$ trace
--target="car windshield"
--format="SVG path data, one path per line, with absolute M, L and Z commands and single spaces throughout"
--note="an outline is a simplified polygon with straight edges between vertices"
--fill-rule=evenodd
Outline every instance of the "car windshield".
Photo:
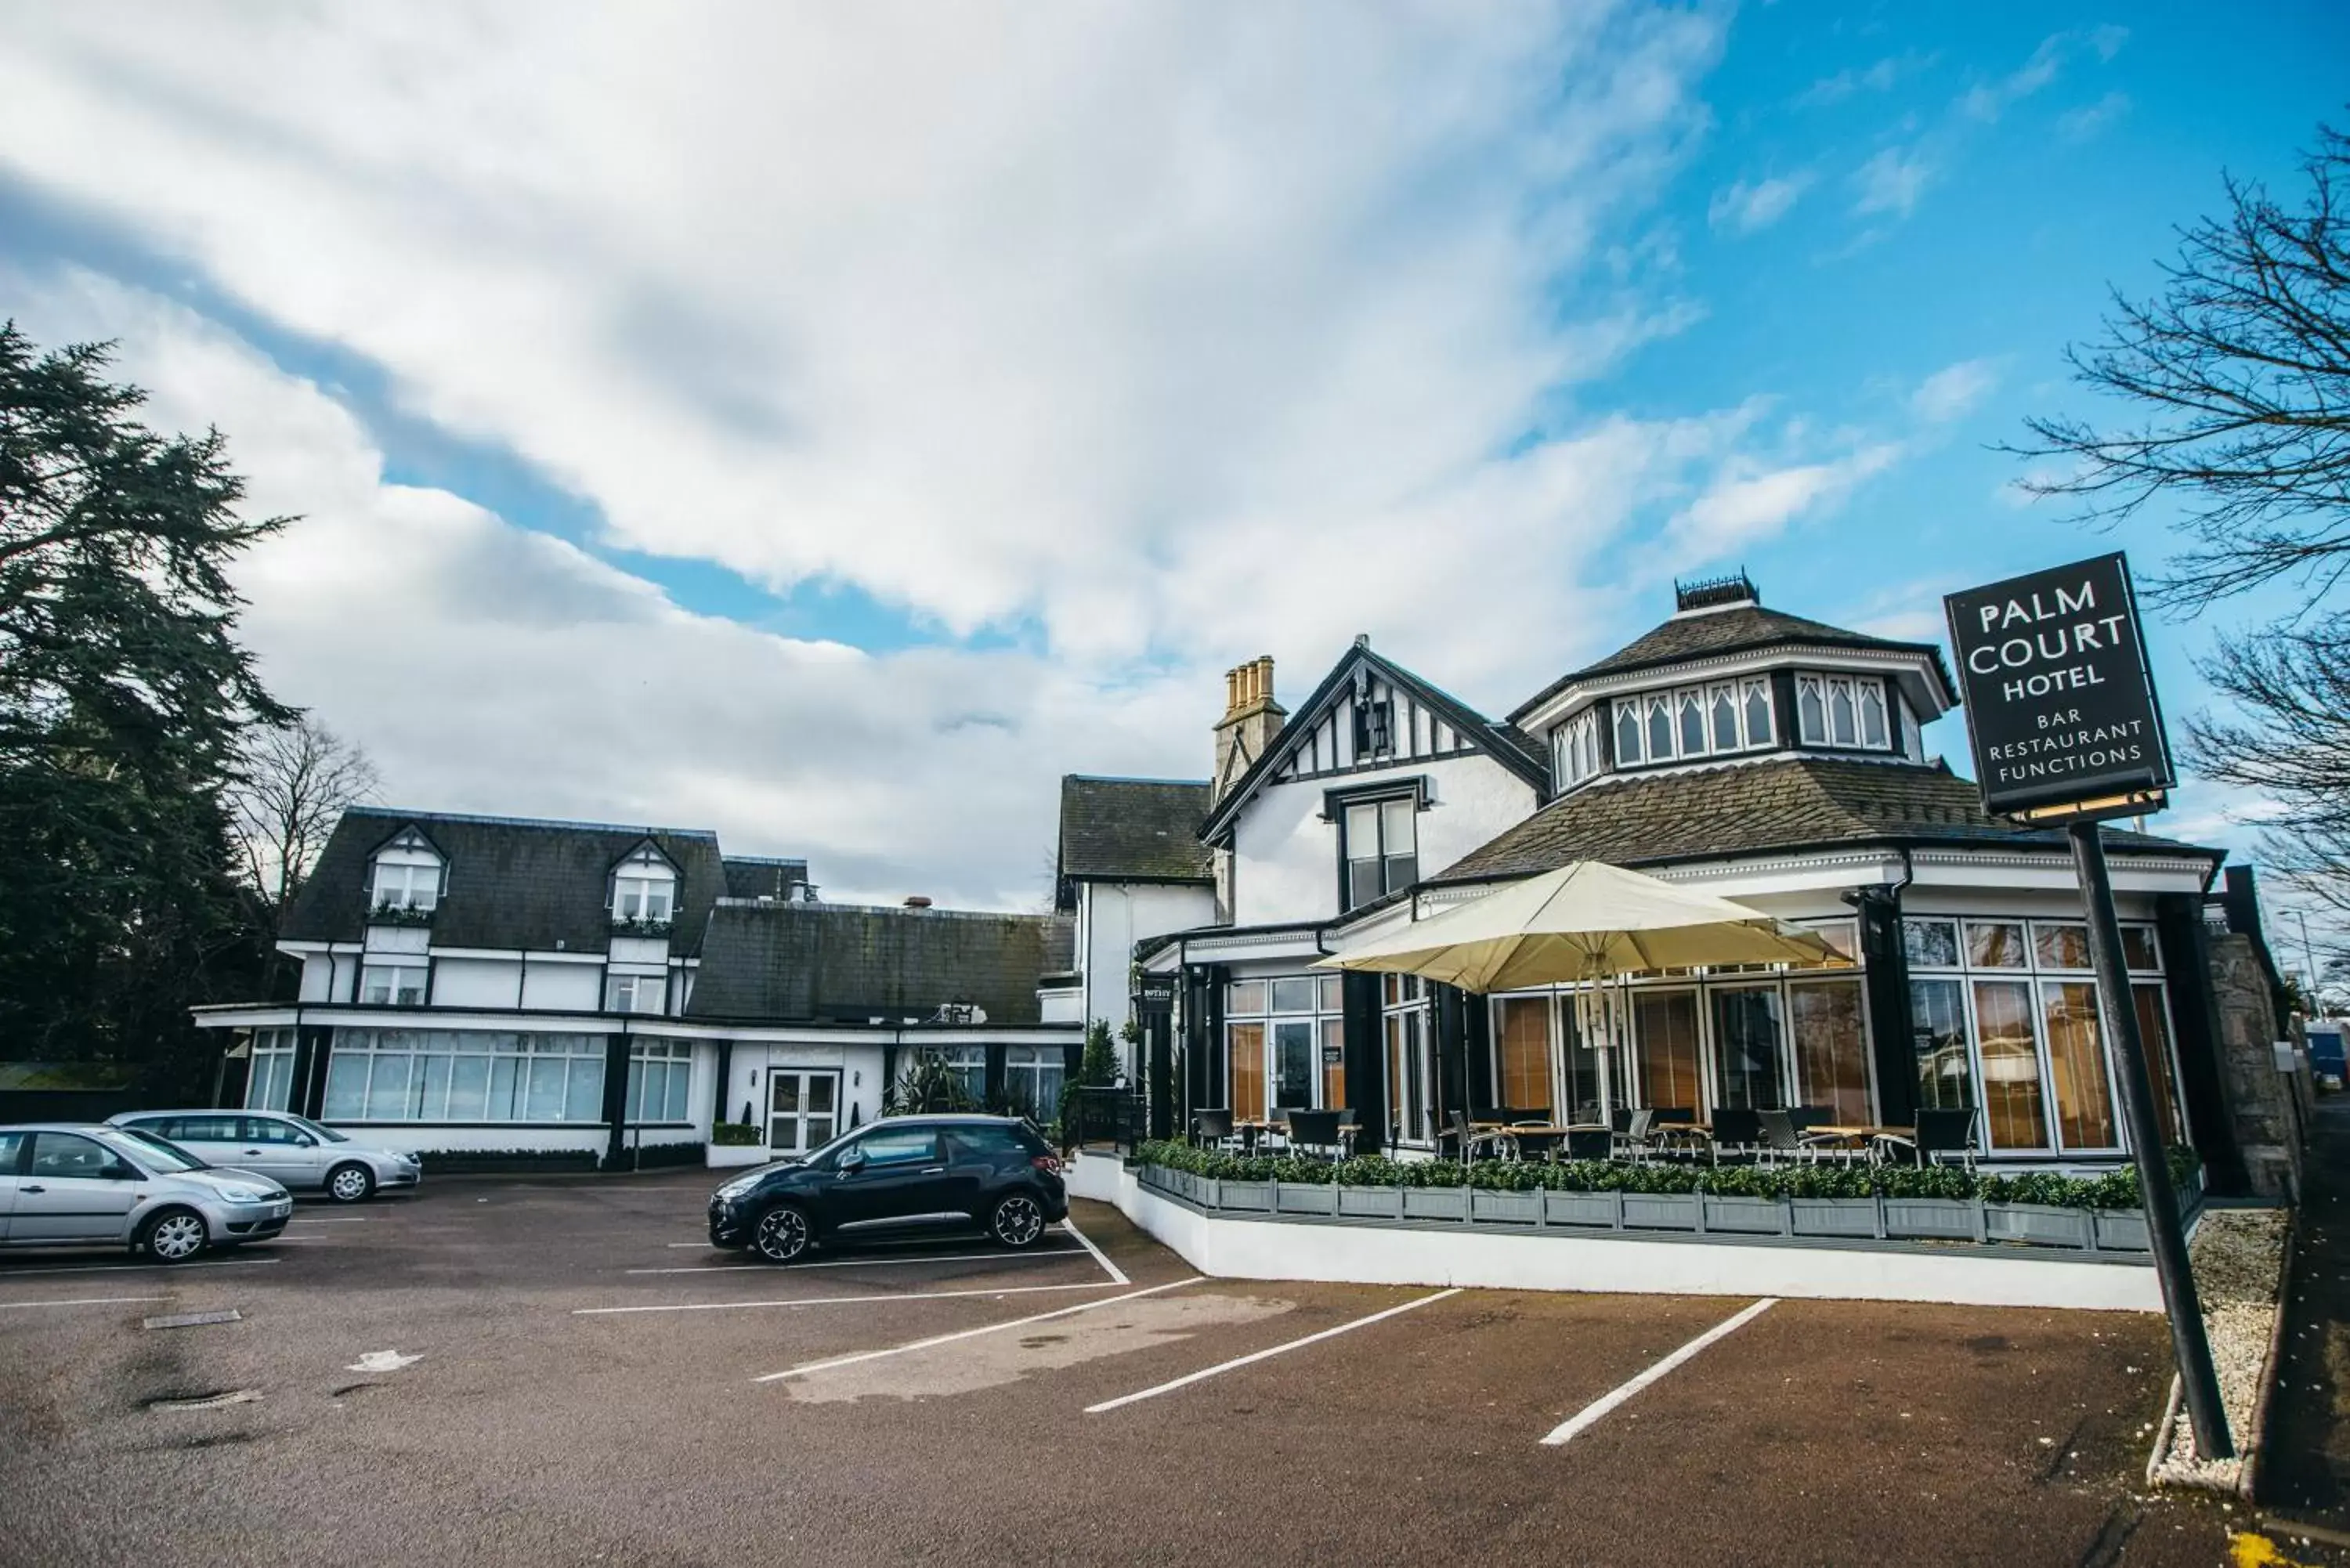
M 207 1163 L 163 1137 L 134 1128 L 112 1128 L 100 1135 L 100 1139 L 151 1173 L 169 1173 L 212 1168 Z
M 339 1143 L 351 1141 L 348 1137 L 307 1117 L 287 1113 L 285 1118 L 326 1142 Z

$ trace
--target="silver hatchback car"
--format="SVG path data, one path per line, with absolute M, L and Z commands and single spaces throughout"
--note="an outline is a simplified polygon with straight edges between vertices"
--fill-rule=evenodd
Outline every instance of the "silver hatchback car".
M 110 1117 L 110 1124 L 162 1137 L 213 1166 L 252 1172 L 297 1190 L 318 1189 L 338 1202 L 357 1203 L 381 1190 L 415 1187 L 421 1182 L 421 1162 L 414 1154 L 361 1143 L 307 1118 L 286 1113 L 224 1109 L 132 1111 Z
M 244 1172 L 212 1169 L 197 1158 L 150 1136 L 109 1126 L 62 1123 L 0 1126 L 0 1248 L 125 1245 L 161 1264 L 185 1262 L 208 1249 L 273 1238 L 285 1230 L 293 1199 L 280 1183 Z

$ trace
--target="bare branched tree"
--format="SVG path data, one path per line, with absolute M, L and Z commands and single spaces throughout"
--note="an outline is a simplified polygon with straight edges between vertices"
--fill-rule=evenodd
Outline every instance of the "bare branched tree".
M 380 784 L 375 767 L 360 748 L 303 713 L 290 724 L 250 732 L 229 794 L 233 827 L 243 858 L 243 870 L 267 909 L 273 928 L 308 874 L 345 807 L 371 799 Z
M 2189 758 L 2204 775 L 2261 792 L 2272 805 L 2261 850 L 2277 871 L 2332 908 L 2350 916 L 2350 620 L 2343 589 L 2350 576 L 2350 137 L 2324 127 L 2303 163 L 2310 190 L 2297 210 L 2273 199 L 2260 183 L 2227 181 L 2228 215 L 2185 231 L 2160 298 L 2142 304 L 2116 296 L 2104 341 L 2067 352 L 2078 380 L 2146 409 L 2145 423 L 2114 432 L 2069 418 L 2028 421 L 2036 443 L 2008 450 L 2062 470 L 2024 481 L 2027 490 L 2081 502 L 2085 520 L 2111 524 L 2162 496 L 2179 505 L 2189 547 L 2148 579 L 2149 599 L 2185 613 L 2281 579 L 2303 590 L 2299 605 L 2269 625 L 2221 639 L 2200 670 L 2234 709 L 2190 722 Z

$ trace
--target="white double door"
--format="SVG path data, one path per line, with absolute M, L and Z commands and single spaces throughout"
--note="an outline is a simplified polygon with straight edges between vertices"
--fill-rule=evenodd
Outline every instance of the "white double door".
M 777 1154 L 804 1154 L 830 1142 L 840 1128 L 841 1073 L 837 1069 L 772 1068 L 769 1072 L 768 1147 Z

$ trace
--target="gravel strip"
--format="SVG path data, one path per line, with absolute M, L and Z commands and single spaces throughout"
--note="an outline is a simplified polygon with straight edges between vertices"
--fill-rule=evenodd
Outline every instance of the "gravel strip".
M 2152 1476 L 2158 1482 L 2235 1491 L 2239 1487 L 2266 1358 L 2278 1309 L 2287 1231 L 2287 1216 L 2280 1210 L 2207 1210 L 2190 1245 L 2190 1256 L 2228 1422 L 2239 1448 L 2238 1458 L 2210 1462 L 2197 1458 L 2191 1428 L 2183 1407 L 2177 1415 L 2166 1442 L 2159 1437 Z

